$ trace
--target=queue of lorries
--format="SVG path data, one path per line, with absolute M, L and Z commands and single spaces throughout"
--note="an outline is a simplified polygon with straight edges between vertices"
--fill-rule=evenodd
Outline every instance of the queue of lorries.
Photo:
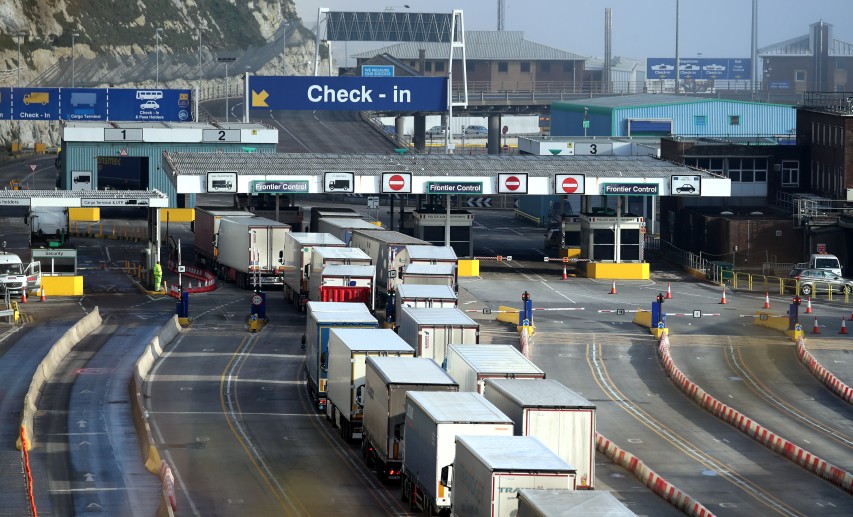
M 281 284 L 285 300 L 306 313 L 306 330 L 301 341 L 306 355 L 306 384 L 318 411 L 325 415 L 346 442 L 359 441 L 365 462 L 385 482 L 400 482 L 401 497 L 415 510 L 464 516 L 557 515 L 566 515 L 564 507 L 578 507 L 578 515 L 633 515 L 620 502 L 594 491 L 595 435 L 595 406 L 561 384 L 550 379 L 512 344 L 479 344 L 480 325 L 457 307 L 457 258 L 452 248 L 437 246 L 365 221 L 358 213 L 330 209 L 314 210 L 305 233 L 244 212 L 196 209 L 195 244 L 203 265 L 245 287 Z M 594 512 L 583 502 L 595 498 Z M 224 251 L 235 245 L 243 255 Z

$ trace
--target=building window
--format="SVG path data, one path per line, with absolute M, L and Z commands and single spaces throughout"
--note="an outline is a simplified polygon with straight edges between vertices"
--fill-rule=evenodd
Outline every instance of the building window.
M 806 71 L 804 70 L 795 70 L 794 74 L 795 76 L 795 81 L 798 82 L 805 82 L 806 80 Z
M 768 162 L 766 158 L 728 158 L 727 174 L 732 182 L 749 183 L 766 183 L 767 179 L 767 170 Z
M 438 72 L 444 72 L 445 70 L 445 62 L 443 61 L 436 61 L 435 64 L 435 71 Z
M 694 125 L 697 126 L 705 126 L 707 121 L 707 116 L 703 115 L 695 115 L 694 118 Z
M 426 61 L 424 67 L 425 71 L 427 72 L 431 72 L 432 70 L 432 61 Z
M 537 66 L 539 66 L 539 70 L 542 72 L 550 72 L 551 70 L 551 63 L 549 62 L 542 62 Z
M 508 62 L 503 61 L 499 61 L 501 62 L 498 62 L 498 72 L 502 72 L 504 73 L 508 72 Z
M 730 115 L 729 118 L 729 124 L 734 126 L 739 125 L 740 125 L 740 116 L 738 115 Z
M 574 72 L 575 68 L 573 62 L 564 62 L 563 65 L 563 71 L 566 72 Z
M 685 157 L 684 162 L 687 165 L 698 167 L 706 170 L 720 174 L 724 174 L 724 158 L 692 157 Z
M 783 160 L 781 164 L 781 185 L 788 187 L 795 187 L 799 186 L 799 162 L 792 160 Z
M 520 65 L 520 72 L 525 73 L 529 73 L 531 69 L 531 65 L 530 62 L 521 62 Z

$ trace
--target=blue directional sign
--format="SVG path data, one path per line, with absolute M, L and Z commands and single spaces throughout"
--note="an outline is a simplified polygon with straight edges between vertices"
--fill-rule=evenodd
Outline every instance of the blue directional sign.
M 59 118 L 59 88 L 15 88 L 12 96 L 14 118 L 21 120 L 55 120 Z
M 294 110 L 413 111 L 442 112 L 447 110 L 447 78 L 403 77 L 386 78 L 346 76 L 310 77 L 256 76 L 250 77 L 251 109 Z
M 60 108 L 61 118 L 65 120 L 84 121 L 98 121 L 107 120 L 107 89 L 79 88 L 62 88 L 60 91 Z
M 12 101 L 11 88 L 0 88 L 0 120 L 8 120 L 12 118 Z
M 684 79 L 689 78 L 700 80 L 709 80 L 713 79 L 726 80 L 747 80 L 751 78 L 752 67 L 750 58 L 680 58 L 680 78 Z M 675 79 L 675 58 L 647 58 L 647 79 Z
M 109 89 L 109 96 L 108 119 L 115 121 L 149 121 L 153 122 L 166 121 L 187 121 L 191 120 L 190 90 L 156 89 Z

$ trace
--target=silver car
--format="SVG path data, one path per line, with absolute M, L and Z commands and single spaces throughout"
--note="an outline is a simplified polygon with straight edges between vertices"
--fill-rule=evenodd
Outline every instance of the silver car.
M 434 126 L 426 131 L 426 135 L 431 137 L 438 136 L 444 136 L 447 132 L 447 126 Z
M 831 287 L 832 293 L 837 293 L 850 294 L 853 290 L 853 280 L 844 278 L 827 269 L 808 269 L 796 268 L 789 273 L 788 278 L 798 281 L 801 294 L 807 296 L 818 293 L 828 293 Z M 797 284 L 793 284 L 788 287 L 795 289 Z

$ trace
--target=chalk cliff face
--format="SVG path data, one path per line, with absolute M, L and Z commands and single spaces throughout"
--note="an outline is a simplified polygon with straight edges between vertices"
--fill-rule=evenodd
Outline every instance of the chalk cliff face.
M 228 55 L 238 59 L 228 67 L 232 92 L 243 82 L 233 80 L 245 73 L 307 75 L 313 69 L 314 35 L 302 26 L 292 0 L 6 0 L 0 3 L 0 86 L 69 87 L 73 84 L 78 87 L 152 87 L 158 79 L 161 87 L 180 88 L 201 86 L 203 92 L 223 88 L 226 68 L 216 58 Z M 20 124 L 20 141 L 25 149 L 37 141 L 58 146 L 59 122 L 24 122 Z M 4 119 L 0 121 L 0 152 L 18 139 L 18 124 Z M 21 62 L 18 68 L 19 47 Z

